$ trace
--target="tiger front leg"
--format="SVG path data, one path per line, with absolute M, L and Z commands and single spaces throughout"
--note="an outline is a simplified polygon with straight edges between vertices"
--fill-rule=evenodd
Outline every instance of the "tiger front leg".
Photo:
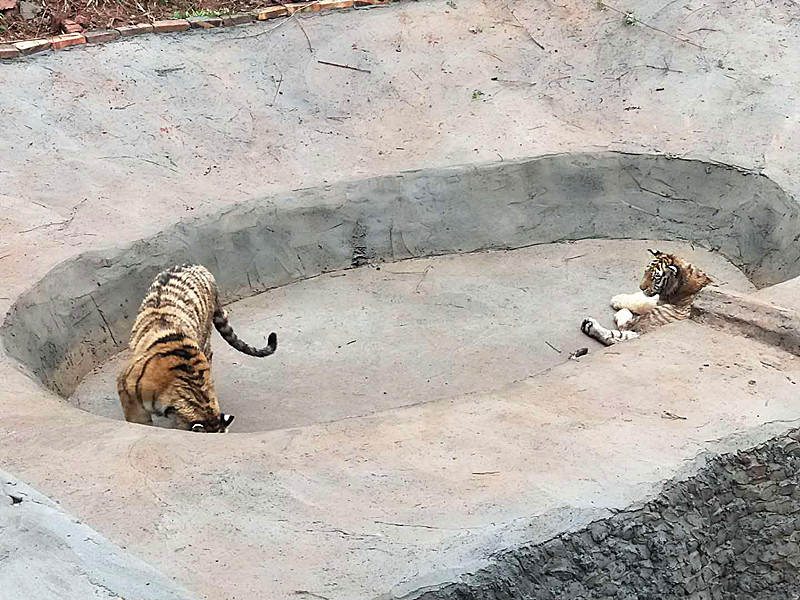
M 635 315 L 631 310 L 624 308 L 617 311 L 614 316 L 614 322 L 617 328 L 622 331 L 633 329 L 636 322 L 642 318 L 641 315 Z
M 584 334 L 607 346 L 640 337 L 638 333 L 631 331 L 611 329 L 603 328 L 595 318 L 587 318 L 582 321 L 581 329 Z
M 144 408 L 141 404 L 134 401 L 127 401 L 123 400 L 122 404 L 125 420 L 128 422 L 146 425 L 153 425 L 152 414 Z
M 611 300 L 611 304 L 613 309 L 618 311 L 623 309 L 627 309 L 634 314 L 645 314 L 658 304 L 658 296 L 646 296 L 642 291 L 631 294 L 619 294 L 614 296 Z

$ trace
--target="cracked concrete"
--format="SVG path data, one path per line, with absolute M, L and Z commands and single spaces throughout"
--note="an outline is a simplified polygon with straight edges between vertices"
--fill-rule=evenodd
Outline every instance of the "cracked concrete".
M 227 213 L 224 231 L 267 238 L 275 215 L 300 212 L 327 185 L 331 209 L 348 202 L 349 181 L 418 169 L 441 169 L 449 190 L 448 167 L 502 161 L 470 209 L 490 240 L 503 231 L 506 247 L 560 237 L 598 237 L 585 214 L 598 205 L 617 236 L 675 238 L 678 231 L 727 257 L 764 287 L 796 275 L 798 88 L 800 53 L 793 3 L 639 2 L 636 18 L 692 42 L 685 43 L 587 3 L 451 3 L 434 1 L 302 19 L 315 53 L 295 22 L 267 34 L 263 26 L 125 41 L 14 62 L 0 71 L 0 111 L 7 126 L 0 144 L 0 308 L 29 303 L 25 328 L 49 327 L 39 345 L 13 348 L 6 336 L 0 356 L 0 456 L 5 468 L 29 482 L 107 538 L 208 599 L 319 596 L 336 599 L 399 595 L 473 571 L 510 546 L 541 542 L 658 494 L 665 480 L 684 475 L 696 455 L 750 448 L 796 424 L 796 357 L 782 349 L 694 323 L 681 323 L 625 345 L 555 367 L 541 376 L 486 392 L 329 423 L 266 432 L 200 438 L 124 424 L 76 410 L 23 373 L 8 349 L 44 374 L 57 371 L 65 394 L 124 338 L 126 311 L 105 299 L 130 297 L 134 305 L 153 270 L 176 257 L 155 237 L 151 246 L 135 243 L 167 229 L 173 242 L 189 248 L 226 238 L 198 239 L 195 226 Z M 406 257 L 453 248 L 390 223 L 368 226 L 363 245 L 333 217 L 306 221 L 306 229 L 342 241 L 332 269 L 380 256 Z M 251 267 L 221 272 L 229 301 L 302 278 L 320 268 L 320 256 L 295 230 L 291 252 L 256 257 Z M 663 177 L 667 158 L 650 158 L 652 179 L 622 177 L 625 158 L 642 152 L 703 160 L 686 179 Z M 413 211 L 417 195 L 437 195 L 432 187 L 403 188 L 386 177 L 368 183 L 378 199 L 395 195 L 395 212 Z M 600 195 L 590 159 L 572 156 L 572 171 L 551 154 L 608 151 L 618 179 L 604 179 Z M 755 298 L 797 310 L 796 279 L 758 291 Z M 212 243 L 201 258 L 217 271 L 226 259 Z M 331 68 L 317 58 L 368 67 L 370 74 Z M 430 227 L 442 214 L 404 214 Z M 567 173 L 572 184 L 554 189 L 547 185 Z M 64 290 L 56 274 L 69 271 L 73 285 Z M 545 232 L 525 217 L 541 211 Z M 565 189 L 573 212 L 563 211 Z M 465 206 L 452 194 L 453 212 Z M 77 321 L 87 341 L 70 329 Z
M 333 273 L 266 292 L 227 306 L 238 336 L 261 344 L 270 330 L 278 333 L 281 351 L 266 361 L 249 359 L 215 338 L 215 384 L 224 412 L 237 415 L 233 433 L 288 428 L 371 414 L 382 410 L 494 390 L 562 363 L 573 350 L 590 344 L 576 325 L 576 315 L 597 315 L 609 320 L 608 299 L 620 290 L 637 290 L 639 270 L 650 246 L 676 252 L 699 265 L 727 290 L 754 291 L 744 275 L 719 255 L 678 242 L 587 240 L 578 242 L 536 246 L 518 250 L 416 259 Z M 84 410 L 121 420 L 123 414 L 116 393 L 116 375 L 128 353 L 122 353 L 85 377 L 69 401 Z

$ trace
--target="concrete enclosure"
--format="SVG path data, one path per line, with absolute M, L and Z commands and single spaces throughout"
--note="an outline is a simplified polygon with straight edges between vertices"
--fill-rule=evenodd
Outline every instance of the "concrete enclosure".
M 70 396 L 86 373 L 124 347 L 139 301 L 154 275 L 166 265 L 190 262 L 207 264 L 214 272 L 226 303 L 333 270 L 382 261 L 491 249 L 509 249 L 558 241 L 596 238 L 685 240 L 720 253 L 743 271 L 756 286 L 772 285 L 800 274 L 797 206 L 779 186 L 763 175 L 725 165 L 653 155 L 600 153 L 596 154 L 561 154 L 528 160 L 411 172 L 295 191 L 284 196 L 254 201 L 223 210 L 209 218 L 180 224 L 130 246 L 86 253 L 60 265 L 14 303 L 1 330 L 5 348 L 47 386 L 63 396 Z
M 88 597 L 243 599 L 549 598 L 789 598 L 800 597 L 797 527 L 800 330 L 799 224 L 800 48 L 792 3 L 635 2 L 635 23 L 596 2 L 470 2 L 427 0 L 372 9 L 293 17 L 285 22 L 145 37 L 10 61 L 0 72 L 0 111 L 8 118 L 0 144 L 0 326 L 0 599 L 84 600 Z M 111 375 L 141 297 L 157 270 L 184 260 L 206 263 L 217 275 L 237 333 L 255 345 L 277 330 L 279 353 L 263 362 L 233 352 L 215 335 L 215 378 L 224 408 L 237 416 L 231 435 L 207 436 L 129 424 L 101 408 L 119 409 Z M 715 277 L 718 287 L 701 293 L 694 318 L 606 350 L 577 329 L 584 315 L 611 324 L 608 295 L 635 286 L 652 241 L 682 254 Z M 583 345 L 590 353 L 577 361 L 566 356 Z M 86 404 L 85 388 L 107 405 Z

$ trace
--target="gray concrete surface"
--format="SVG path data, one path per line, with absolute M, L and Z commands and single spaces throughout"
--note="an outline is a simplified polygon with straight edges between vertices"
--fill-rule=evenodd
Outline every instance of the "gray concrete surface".
M 385 411 L 369 416 L 278 431 L 219 436 L 182 433 L 106 419 L 80 411 L 15 372 L 5 370 L 5 398 L 25 398 L 25 402 L 4 402 L 0 434 L 0 452 L 7 470 L 35 482 L 80 519 L 194 591 L 211 598 L 295 598 L 304 591 L 334 599 L 371 598 L 389 592 L 400 595 L 478 568 L 496 551 L 547 540 L 566 529 L 578 528 L 659 492 L 664 480 L 688 473 L 696 455 L 748 448 L 798 424 L 797 392 L 800 358 L 745 338 L 732 336 L 689 321 L 662 329 L 633 342 L 557 366 L 543 374 L 494 391 Z M 686 419 L 665 418 L 664 410 Z
M 228 306 L 235 329 L 242 338 L 261 344 L 269 330 L 278 332 L 281 352 L 264 361 L 243 356 L 215 335 L 215 381 L 224 410 L 238 417 L 232 431 L 243 432 L 287 428 L 370 414 L 387 409 L 498 389 L 567 360 L 569 353 L 582 346 L 597 347 L 578 330 L 582 315 L 597 316 L 611 326 L 610 297 L 621 290 L 637 291 L 642 265 L 648 263 L 648 246 L 676 252 L 699 265 L 727 290 L 753 290 L 746 277 L 719 254 L 675 242 L 588 240 L 579 242 L 537 246 L 519 250 L 417 259 L 333 273 L 272 290 Z M 127 353 L 102 365 L 81 383 L 68 401 L 85 410 L 121 420 L 122 416 L 114 379 Z
M 800 212 L 792 199 L 767 177 L 721 165 L 656 156 L 609 153 L 590 154 L 576 153 L 521 161 L 403 173 L 307 189 L 222 209 L 217 214 L 173 227 L 133 244 L 85 253 L 58 266 L 15 302 L 0 331 L 6 351 L 27 366 L 37 378 L 66 397 L 89 370 L 124 347 L 141 297 L 155 275 L 167 265 L 198 261 L 214 271 L 224 302 L 333 270 L 369 262 L 486 249 L 513 248 L 556 241 L 586 238 L 684 239 L 721 252 L 758 284 L 777 283 L 800 273 L 800 241 L 796 234 Z
M 9 474 L 0 470 L 0 584 L 0 600 L 42 599 L 87 600 L 98 598 L 134 598 L 144 600 L 189 600 L 198 597 L 189 593 L 148 565 L 112 543 L 84 524 L 68 515 L 56 504 Z
M 629 600 L 644 598 L 712 598 L 778 600 L 799 597 L 800 583 L 796 575 L 800 560 L 800 548 L 794 514 L 799 510 L 798 475 L 800 471 L 800 432 L 795 430 L 750 450 L 714 457 L 690 478 L 668 482 L 663 492 L 642 507 L 616 514 L 577 531 L 565 533 L 543 544 L 524 546 L 500 554 L 484 569 L 460 581 L 405 596 L 409 600 L 436 600 L 473 598 L 554 600 L 562 598 L 618 598 Z
M 61 290 L 39 284 L 52 267 L 83 252 L 98 251 L 55 311 L 41 313 L 54 329 L 91 311 L 69 304 L 79 283 L 88 292 L 125 272 L 146 282 L 158 266 L 158 245 L 140 273 L 132 262 L 100 267 L 109 247 L 121 248 L 182 221 L 210 217 L 244 200 L 271 197 L 282 210 L 305 188 L 390 173 L 575 151 L 654 152 L 735 164 L 767 175 L 786 191 L 786 207 L 795 211 L 799 47 L 794 4 L 644 0 L 635 6 L 638 19 L 703 47 L 699 48 L 640 25 L 626 27 L 620 15 L 591 3 L 463 2 L 432 1 L 302 20 L 315 54 L 295 22 L 267 34 L 263 26 L 178 36 L 139 38 L 4 64 L 0 71 L 0 108 L 5 128 L 0 142 L 0 306 L 4 312 L 27 290 L 49 302 Z M 748 448 L 796 424 L 796 357 L 754 341 L 685 322 L 491 393 L 454 398 L 326 424 L 239 435 L 201 437 L 129 425 L 77 410 L 28 377 L 4 347 L 0 352 L 0 459 L 4 468 L 32 484 L 92 528 L 208 599 L 253 598 L 369 598 L 387 593 L 399 595 L 473 571 L 501 549 L 545 540 L 658 493 L 664 480 L 692 473 L 696 455 Z M 797 283 L 789 282 L 757 293 L 790 306 Z M 233 300 L 252 290 L 241 270 L 225 283 Z M 92 346 L 114 352 L 97 320 L 87 331 Z M 319 65 L 317 58 L 367 67 L 369 74 Z M 762 213 L 767 224 L 794 224 L 779 211 Z M 735 213 L 754 232 L 746 206 Z M 692 199 L 705 190 L 686 179 Z M 649 208 L 675 203 L 651 196 Z M 688 419 L 663 419 L 664 409 Z M 86 367 L 104 356 L 86 355 Z M 521 25 L 546 47 L 539 49 Z
M 181 220 L 218 211 L 220 206 L 294 189 L 407 170 L 510 159 L 574 150 L 652 152 L 711 159 L 762 171 L 793 193 L 798 187 L 795 149 L 798 145 L 800 55 L 792 3 L 690 2 L 668 4 L 661 0 L 637 1 L 637 18 L 699 45 L 702 49 L 641 26 L 627 27 L 620 14 L 583 2 L 459 2 L 454 10 L 443 0 L 430 0 L 371 10 L 302 18 L 315 52 L 309 53 L 303 30 L 291 22 L 266 35 L 273 23 L 226 30 L 130 39 L 108 45 L 75 49 L 4 64 L 0 72 L 0 114 L 8 125 L 0 139 L 0 233 L 0 297 L 13 298 L 39 280 L 54 264 L 83 251 L 136 241 Z M 372 71 L 363 73 L 318 64 L 317 59 L 347 63 Z M 519 25 L 509 8 L 545 48 L 542 52 Z

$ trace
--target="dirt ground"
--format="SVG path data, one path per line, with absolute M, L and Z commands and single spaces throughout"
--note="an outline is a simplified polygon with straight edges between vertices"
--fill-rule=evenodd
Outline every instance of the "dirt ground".
M 83 31 L 110 28 L 139 23 L 147 23 L 167 19 L 181 19 L 194 16 L 225 16 L 278 4 L 272 0 L 76 0 L 41 0 L 37 2 L 29 0 L 20 0 L 10 9 L 0 11 L 0 43 L 40 38 L 61 33 L 66 30 L 61 26 L 69 21 L 80 26 Z M 0 8 L 10 2 L 0 3 Z

